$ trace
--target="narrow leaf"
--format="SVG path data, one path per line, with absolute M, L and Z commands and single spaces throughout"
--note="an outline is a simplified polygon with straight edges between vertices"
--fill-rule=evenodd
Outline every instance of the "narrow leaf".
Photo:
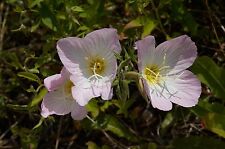
M 41 82 L 38 76 L 32 73 L 28 72 L 19 72 L 17 75 L 20 77 L 26 78 L 26 79 L 37 82 L 37 83 L 41 84 Z
M 206 56 L 202 56 L 204 57 L 200 57 L 197 59 L 192 67 L 192 71 L 196 74 L 197 74 L 198 78 L 211 89 L 213 94 L 217 97 L 225 100 L 225 78 L 224 80 L 225 73 L 225 69 L 222 68 L 216 65 L 214 61 L 210 58 Z

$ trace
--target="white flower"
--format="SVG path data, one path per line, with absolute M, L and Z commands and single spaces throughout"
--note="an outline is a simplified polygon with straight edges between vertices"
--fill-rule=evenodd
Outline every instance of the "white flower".
M 112 98 L 113 92 L 111 85 L 116 75 L 117 69 L 117 63 L 115 53 L 119 54 L 121 50 L 120 44 L 118 39 L 117 30 L 109 28 L 97 30 L 90 33 L 84 38 L 70 37 L 59 40 L 57 44 L 58 54 L 62 62 L 67 69 L 72 75 L 71 78 L 72 82 L 76 84 L 72 90 L 72 94 L 76 99 L 78 103 L 82 106 L 86 105 L 91 98 L 101 96 L 103 100 L 107 100 Z
M 188 36 L 184 35 L 165 42 L 161 44 L 155 48 L 155 40 L 153 36 L 149 36 L 143 39 L 136 42 L 136 44 L 138 51 L 138 63 L 139 71 L 142 75 L 142 78 L 146 92 L 151 101 L 153 107 L 166 111 L 172 109 L 172 102 L 185 107 L 191 107 L 197 104 L 199 98 L 201 93 L 201 86 L 200 82 L 191 72 L 186 69 L 192 65 L 197 56 L 197 49 L 194 43 Z

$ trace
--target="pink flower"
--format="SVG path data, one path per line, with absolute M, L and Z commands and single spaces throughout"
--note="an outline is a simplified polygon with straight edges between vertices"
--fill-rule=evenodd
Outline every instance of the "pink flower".
M 185 107 L 191 107 L 197 104 L 201 93 L 201 85 L 198 79 L 191 72 L 186 69 L 192 65 L 197 56 L 197 49 L 194 42 L 186 35 L 181 36 L 165 42 L 159 45 L 155 49 L 155 40 L 153 36 L 149 36 L 141 40 L 137 41 L 136 44 L 138 51 L 138 65 L 139 71 L 142 75 L 142 78 L 145 90 L 152 103 L 153 107 L 157 108 L 161 110 L 167 111 L 172 109 L 172 102 Z
M 117 31 L 114 29 L 108 28 L 92 31 L 91 33 L 87 34 L 85 38 L 70 37 L 59 40 L 57 44 L 58 53 L 61 60 L 64 65 L 67 69 L 72 75 L 71 78 L 72 82 L 76 84 L 72 89 L 72 94 L 76 99 L 78 103 L 82 106 L 86 105 L 91 98 L 101 96 L 103 100 L 108 100 L 112 98 L 113 91 L 111 85 L 116 75 L 117 69 L 117 63 L 115 53 L 120 54 L 121 48 L 118 38 Z
M 41 106 L 42 112 L 41 110 L 41 115 L 46 118 L 50 115 L 54 114 L 59 115 L 63 115 L 67 114 L 71 112 L 71 115 L 74 120 L 80 120 L 86 117 L 87 112 L 85 108 L 77 104 L 76 100 L 72 97 L 71 91 L 74 84 L 70 81 L 69 76 L 70 78 L 70 73 L 64 68 L 63 68 L 60 74 L 56 74 L 51 76 L 44 79 L 44 84 L 48 91 L 49 91 L 45 96 L 42 102 Z

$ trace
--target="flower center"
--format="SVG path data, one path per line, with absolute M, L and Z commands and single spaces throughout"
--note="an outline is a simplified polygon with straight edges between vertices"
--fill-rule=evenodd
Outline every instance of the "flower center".
M 74 85 L 70 80 L 66 82 L 64 86 L 64 91 L 66 97 L 67 95 L 67 97 L 72 95 L 71 90 L 72 86 L 74 86 Z
M 105 64 L 104 59 L 96 58 L 94 59 L 92 59 L 89 63 L 90 73 L 91 71 L 92 75 L 97 75 L 95 74 L 99 75 L 102 75 L 104 73 L 105 69 Z
M 144 74 L 146 78 L 150 84 L 154 84 L 158 83 L 160 76 L 160 70 L 158 66 L 156 65 L 151 65 L 150 67 L 146 67 L 144 70 Z

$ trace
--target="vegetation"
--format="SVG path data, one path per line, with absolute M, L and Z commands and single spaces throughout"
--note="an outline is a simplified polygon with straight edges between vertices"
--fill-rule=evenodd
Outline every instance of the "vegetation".
M 147 0 L 68 0 L 2 0 L 0 4 L 0 130 L 0 148 L 77 148 L 101 149 L 116 148 L 147 149 L 165 148 L 186 149 L 222 149 L 225 145 L 225 59 L 225 35 L 224 18 L 225 6 L 223 0 Z M 70 115 L 60 116 L 53 115 L 45 119 L 40 115 L 40 104 L 47 91 L 43 84 L 44 78 L 60 72 L 62 65 L 57 54 L 56 43 L 59 39 L 70 36 L 83 37 L 89 32 L 106 27 L 112 27 L 118 29 L 122 51 L 121 56 L 118 56 L 119 73 L 114 82 L 114 95 L 112 100 L 104 101 L 99 98 L 93 99 L 86 107 L 89 112 L 89 116 L 81 121 L 74 121 Z M 184 34 L 188 34 L 198 47 L 198 57 L 190 70 L 197 75 L 202 84 L 202 93 L 198 105 L 191 108 L 185 108 L 174 104 L 172 111 L 164 112 L 154 108 L 144 99 L 138 89 L 138 82 L 126 76 L 126 72 L 137 69 L 137 57 L 134 48 L 134 42 L 148 35 L 155 36 L 157 44 Z

